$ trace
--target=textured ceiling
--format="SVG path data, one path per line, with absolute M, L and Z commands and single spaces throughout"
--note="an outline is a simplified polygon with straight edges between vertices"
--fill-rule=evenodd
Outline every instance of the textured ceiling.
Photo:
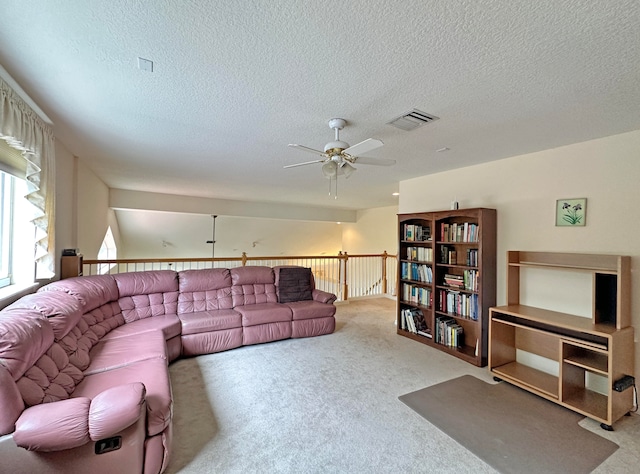
M 474 0 L 462 1 L 300 0 L 238 1 L 3 0 L 0 9 L 0 63 L 54 122 L 57 137 L 113 188 L 230 199 L 300 203 L 354 209 L 392 205 L 399 180 L 619 133 L 640 129 L 640 3 L 636 0 Z M 349 121 L 340 138 L 352 144 L 373 136 L 386 144 L 366 156 L 397 159 L 395 167 L 360 166 L 351 178 L 339 181 L 339 199 L 328 199 L 328 183 L 317 164 L 287 169 L 281 167 L 314 158 L 286 146 L 290 142 L 320 149 L 334 137 L 326 122 L 335 116 Z M 385 123 L 415 107 L 441 119 L 408 133 Z M 154 61 L 153 73 L 137 68 L 138 56 Z

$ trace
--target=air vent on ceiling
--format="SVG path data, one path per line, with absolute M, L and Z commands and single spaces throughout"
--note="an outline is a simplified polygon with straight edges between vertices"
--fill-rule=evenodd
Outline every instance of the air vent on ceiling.
M 405 131 L 410 131 L 438 119 L 438 117 L 433 116 L 414 108 L 413 110 L 387 123 Z

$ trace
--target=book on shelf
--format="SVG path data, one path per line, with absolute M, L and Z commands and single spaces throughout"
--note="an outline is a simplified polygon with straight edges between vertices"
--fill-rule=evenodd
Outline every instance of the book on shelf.
M 406 262 L 402 262 L 401 267 L 401 275 L 402 279 L 407 280 L 419 281 L 426 283 L 432 283 L 433 277 L 433 273 L 430 265 L 424 264 L 412 263 Z
M 462 272 L 462 275 L 447 273 L 444 276 L 444 284 L 456 289 L 462 289 L 468 291 L 478 291 L 479 285 L 479 271 L 467 269 Z
M 401 328 L 412 333 L 421 335 L 430 338 L 432 337 L 431 332 L 428 327 L 422 311 L 416 308 L 406 308 L 401 311 Z
M 444 242 L 478 242 L 478 225 L 470 222 L 460 223 L 455 222 L 453 223 L 442 223 L 440 231 L 440 240 Z
M 444 283 L 449 286 L 460 289 L 465 288 L 465 281 L 464 276 L 460 275 L 450 274 L 448 273 L 444 275 Z
M 403 230 L 403 240 L 408 241 L 427 241 L 431 240 L 430 226 L 425 226 L 414 224 L 405 224 Z
M 454 318 L 447 316 L 437 316 L 435 323 L 435 328 L 436 332 L 434 341 L 445 346 L 456 347 L 462 347 L 464 344 L 464 332 L 462 326 L 459 325 Z
M 402 300 L 410 303 L 417 304 L 427 307 L 432 307 L 432 292 L 431 288 L 414 285 L 403 283 L 402 288 Z
M 407 247 L 407 259 L 410 260 L 425 262 L 432 262 L 433 258 L 433 252 L 432 248 L 428 247 Z
M 454 247 L 446 246 L 442 246 L 440 249 L 440 262 L 444 264 L 456 265 L 458 262 L 456 249 Z
M 478 266 L 478 250 L 476 249 L 467 249 L 466 262 L 467 266 Z
M 446 290 L 442 289 L 438 291 L 438 311 L 445 312 L 466 319 L 474 320 L 474 321 L 478 320 L 478 295 L 465 293 L 457 290 Z

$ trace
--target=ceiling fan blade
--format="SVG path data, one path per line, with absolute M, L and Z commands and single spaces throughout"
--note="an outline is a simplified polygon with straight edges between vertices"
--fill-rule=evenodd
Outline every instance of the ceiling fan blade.
M 315 161 L 311 161 L 300 163 L 289 165 L 284 166 L 283 168 L 290 168 L 307 165 L 311 164 L 320 163 L 324 162 L 326 160 L 313 160 Z
M 396 160 L 383 158 L 361 157 L 354 157 L 354 163 L 361 164 L 375 165 L 384 166 L 390 166 L 396 164 Z
M 320 155 L 324 157 L 328 156 L 322 151 L 317 150 L 304 146 L 296 144 L 290 144 L 287 146 L 291 147 L 304 151 L 315 154 Z
M 354 157 L 367 153 L 382 146 L 383 142 L 380 140 L 370 138 L 347 148 L 343 152 Z

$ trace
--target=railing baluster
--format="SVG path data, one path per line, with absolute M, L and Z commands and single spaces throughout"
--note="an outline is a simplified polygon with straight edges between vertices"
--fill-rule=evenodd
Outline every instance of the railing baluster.
M 112 274 L 151 270 L 172 270 L 177 271 L 208 268 L 232 268 L 249 265 L 274 267 L 284 265 L 294 265 L 312 268 L 317 288 L 337 295 L 339 300 L 345 300 L 349 298 L 388 294 L 395 296 L 397 289 L 397 269 L 398 261 L 396 255 L 388 255 L 386 251 L 382 254 L 352 255 L 341 252 L 336 256 L 297 256 L 275 257 L 250 257 L 243 253 L 242 257 L 220 258 L 146 259 L 83 260 L 83 275 Z

